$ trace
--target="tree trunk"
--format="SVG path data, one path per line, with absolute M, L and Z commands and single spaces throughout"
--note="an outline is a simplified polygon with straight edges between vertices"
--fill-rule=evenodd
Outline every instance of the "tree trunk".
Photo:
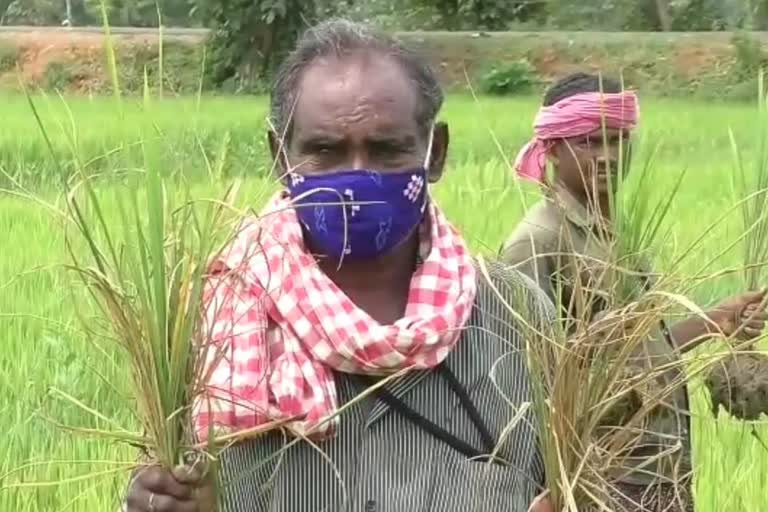
M 672 27 L 672 18 L 670 12 L 669 0 L 655 0 L 656 8 L 658 17 L 662 30 L 666 32 L 670 31 Z
M 5 25 L 5 18 L 9 7 L 13 2 L 12 0 L 0 0 L 0 26 Z

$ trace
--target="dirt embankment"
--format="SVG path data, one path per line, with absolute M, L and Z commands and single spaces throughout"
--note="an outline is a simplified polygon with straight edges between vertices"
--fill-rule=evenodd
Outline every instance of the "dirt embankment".
M 572 33 L 552 32 L 530 33 L 459 33 L 425 32 L 399 34 L 401 38 L 428 58 L 438 69 L 445 84 L 454 88 L 465 88 L 468 80 L 477 83 L 488 70 L 521 59 L 529 60 L 543 81 L 576 70 L 599 70 L 615 74 L 621 73 L 629 83 L 652 92 L 681 94 L 711 91 L 721 93 L 745 82 L 744 71 L 761 63 L 743 62 L 745 53 L 735 46 L 733 34 L 726 33 Z M 105 64 L 104 36 L 100 29 L 47 29 L 18 27 L 0 29 L 0 87 L 18 87 L 19 72 L 24 82 L 45 88 L 95 93 L 108 89 L 108 75 Z M 170 88 L 183 92 L 197 89 L 202 45 L 207 35 L 205 30 L 173 29 L 164 32 L 165 62 Z M 114 29 L 113 34 L 121 69 L 121 78 L 130 83 L 140 83 L 146 68 L 151 75 L 157 66 L 158 33 L 152 30 L 132 29 Z M 759 45 L 768 41 L 768 34 L 756 33 L 749 37 Z
M 56 88 L 82 92 L 98 93 L 105 88 L 108 77 L 105 54 L 105 34 L 99 29 L 81 30 L 14 27 L 5 27 L 0 32 L 0 87 L 18 88 L 19 77 L 28 85 L 49 89 Z M 117 29 L 112 35 L 119 60 L 133 61 L 138 54 L 157 54 L 159 32 L 139 29 Z M 179 48 L 194 50 L 204 43 L 205 31 L 185 31 L 163 34 L 163 40 L 175 50 Z

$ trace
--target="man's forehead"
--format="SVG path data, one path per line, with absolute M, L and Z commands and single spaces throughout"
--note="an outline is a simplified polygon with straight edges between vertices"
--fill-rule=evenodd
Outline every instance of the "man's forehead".
M 299 84 L 293 119 L 295 129 L 303 131 L 327 130 L 328 128 L 343 129 L 348 126 L 366 124 L 368 128 L 380 131 L 389 131 L 393 129 L 402 129 L 409 124 L 415 124 L 417 100 L 413 85 L 398 62 L 389 56 L 374 54 L 352 54 L 346 56 L 318 59 L 306 69 Z
M 604 131 L 603 128 L 599 128 L 584 134 L 567 138 L 567 140 L 579 140 L 586 139 L 598 141 L 604 137 L 611 139 L 613 139 L 618 136 L 621 136 L 626 139 L 630 138 L 633 132 L 629 130 L 606 127 Z

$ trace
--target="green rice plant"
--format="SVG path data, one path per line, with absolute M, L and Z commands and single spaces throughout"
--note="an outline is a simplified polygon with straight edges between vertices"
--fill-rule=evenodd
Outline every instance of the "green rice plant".
M 744 287 L 750 290 L 765 289 L 767 275 L 765 269 L 768 262 L 768 213 L 765 208 L 768 197 L 768 112 L 764 82 L 764 73 L 761 69 L 758 76 L 758 106 L 756 128 L 759 143 L 750 165 L 746 165 L 740 148 L 732 129 L 729 133 L 734 161 L 734 171 L 732 175 L 732 189 L 735 202 L 739 205 L 740 217 L 742 260 L 741 276 Z M 730 344 L 735 345 L 730 353 L 726 353 L 712 369 L 707 378 L 711 393 L 713 412 L 717 415 L 721 406 L 736 418 L 749 421 L 758 420 L 761 414 L 768 414 L 768 397 L 764 394 L 768 388 L 768 355 L 757 349 L 758 339 L 739 344 L 735 335 Z
M 46 415 L 68 425 L 100 426 L 92 416 L 64 400 L 46 399 L 51 384 L 136 433 L 140 430 L 133 418 L 129 369 L 109 338 L 101 341 L 106 351 L 96 353 L 93 342 L 82 335 L 75 313 L 89 315 L 82 300 L 70 300 L 71 277 L 57 271 L 61 262 L 68 260 L 60 222 L 52 222 L 48 206 L 0 191 L 0 228 L 5 236 L 0 258 L 0 335 L 4 349 L 0 362 L 0 429 L 5 433 L 0 448 L 0 511 L 115 511 L 114 502 L 124 495 L 129 468 L 135 465 L 136 450 L 127 444 L 75 435 L 39 419 L 41 402 Z M 737 207 L 727 192 L 732 170 L 728 131 L 729 124 L 745 158 L 758 148 L 754 105 L 643 97 L 643 118 L 639 135 L 642 140 L 651 134 L 664 140 L 654 161 L 653 177 L 661 192 L 673 187 L 680 169 L 690 168 L 670 214 L 672 237 L 658 248 L 658 268 L 675 291 L 687 285 L 686 295 L 702 303 L 727 295 L 742 287 Z M 452 129 L 452 164 L 433 191 L 449 219 L 459 227 L 475 253 L 493 254 L 539 195 L 535 187 L 525 187 L 525 204 L 510 184 L 508 161 L 530 133 L 530 117 L 539 105 L 535 96 L 506 99 L 479 97 L 483 112 L 469 96 L 450 94 L 444 114 Z M 237 207 L 260 209 L 265 180 L 261 168 L 269 161 L 259 138 L 263 130 L 264 97 L 202 97 L 199 102 L 193 97 L 169 98 L 152 102 L 150 116 L 163 133 L 162 145 L 173 148 L 171 155 L 164 151 L 160 169 L 188 181 L 194 197 L 220 197 L 223 184 L 209 179 L 201 149 L 204 145 L 213 167 L 219 166 L 221 141 L 229 135 L 224 177 L 243 177 Z M 768 470 L 764 447 L 741 422 L 725 413 L 712 417 L 710 395 L 695 374 L 690 387 L 696 483 L 696 511 L 707 512 L 763 510 Z M 113 98 L 66 96 L 66 103 L 76 121 L 80 159 L 92 163 L 87 168 L 105 208 L 106 221 L 118 225 L 119 216 L 110 197 L 126 188 L 122 168 L 143 169 L 145 156 L 139 142 L 147 139 L 146 112 L 140 100 L 124 99 L 125 117 L 120 123 Z M 24 96 L 4 96 L 0 141 L 0 167 L 17 176 L 29 193 L 58 207 L 61 193 L 55 161 L 69 168 L 70 154 L 67 130 L 59 128 L 55 120 L 68 117 L 63 103 L 33 96 L 57 154 L 54 160 L 46 149 Z M 76 481 L 81 475 L 115 468 L 113 474 Z M 763 440 L 768 433 L 764 420 L 754 424 Z M 503 155 L 487 131 L 491 128 L 499 134 Z M 11 487 L 50 481 L 49 487 Z M 689 253 L 684 260 L 676 257 L 684 251 Z M 110 152 L 123 146 L 131 151 Z M 114 394 L 106 381 L 119 389 Z
M 660 197 L 654 178 L 653 160 L 658 148 L 653 148 L 649 156 L 642 161 L 639 167 L 629 164 L 632 169 L 626 178 L 620 178 L 616 204 L 612 217 L 613 236 L 612 241 L 615 245 L 612 252 L 616 265 L 629 271 L 619 273 L 620 282 L 616 290 L 618 303 L 625 303 L 634 300 L 645 291 L 644 286 L 651 277 L 646 274 L 637 274 L 652 272 L 651 268 L 653 255 L 658 253 L 659 247 L 668 242 L 671 235 L 670 225 L 668 221 L 671 208 L 679 192 L 686 174 L 684 170 L 677 173 L 671 187 Z
M 601 240 L 609 249 L 609 265 L 626 270 L 616 274 L 617 281 L 613 289 L 612 301 L 620 307 L 635 300 L 644 293 L 648 283 L 652 255 L 667 241 L 671 233 L 667 219 L 685 177 L 685 170 L 675 173 L 674 184 L 660 197 L 653 170 L 660 148 L 658 144 L 649 147 L 638 145 L 647 141 L 629 140 L 619 137 L 617 173 L 608 172 L 608 187 L 614 192 L 608 194 L 609 208 L 608 217 L 597 216 Z M 607 125 L 604 118 L 601 124 L 606 160 L 610 158 L 608 151 Z
M 79 302 L 78 311 L 96 310 L 95 318 L 80 315 L 83 326 L 101 352 L 120 352 L 128 369 L 131 409 L 140 428 L 138 432 L 70 394 L 54 388 L 51 395 L 68 403 L 95 422 L 97 426 L 58 424 L 67 430 L 129 444 L 140 449 L 148 463 L 156 463 L 170 469 L 191 460 L 213 463 L 219 451 L 234 442 L 256 436 L 288 422 L 278 421 L 225 436 L 211 428 L 208 433 L 194 432 L 193 411 L 202 396 L 210 376 L 223 355 L 224 345 L 215 339 L 207 318 L 216 317 L 218 304 L 208 299 L 215 293 L 208 278 L 210 263 L 235 235 L 242 215 L 233 205 L 240 182 L 234 180 L 219 199 L 197 198 L 186 180 L 162 171 L 163 135 L 151 122 L 152 101 L 148 79 L 145 73 L 144 104 L 148 132 L 139 143 L 144 162 L 120 178 L 121 186 L 106 197 L 97 187 L 105 179 L 90 174 L 78 151 L 78 128 L 71 114 L 65 132 L 75 171 L 73 176 L 60 167 L 59 174 L 66 206 L 61 213 L 65 228 L 64 239 L 70 262 L 66 266 L 84 286 L 86 300 Z M 27 96 L 30 107 L 52 155 L 57 160 L 49 132 L 31 96 Z M 118 111 L 123 112 L 118 83 L 114 84 Z M 112 75 L 116 78 L 114 53 L 108 43 Z M 209 174 L 221 173 L 209 166 Z
M 232 206 L 237 190 L 237 180 L 228 188 L 221 199 L 204 200 L 195 198 L 185 182 L 164 176 L 158 164 L 156 144 L 149 141 L 142 144 L 146 163 L 107 198 L 97 188 L 98 178 L 88 175 L 84 168 L 79 169 L 76 180 L 64 180 L 66 205 L 64 213 L 65 241 L 70 260 L 67 268 L 78 275 L 101 319 L 82 318 L 84 326 L 95 339 L 112 341 L 125 355 L 130 371 L 137 418 L 143 432 L 134 433 L 83 403 L 64 393 L 57 394 L 91 416 L 116 427 L 112 430 L 68 427 L 76 431 L 127 442 L 139 447 L 152 459 L 168 467 L 176 466 L 191 451 L 208 449 L 215 454 L 215 445 L 246 437 L 264 429 L 257 429 L 218 439 L 197 439 L 191 427 L 192 408 L 220 354 L 221 347 L 215 343 L 204 321 L 204 314 L 215 315 L 206 299 L 206 279 L 209 263 L 235 234 L 238 210 Z M 40 127 L 46 141 L 50 138 L 46 127 L 42 123 Z M 30 100 L 31 109 L 39 120 L 36 105 Z M 107 215 L 106 211 L 117 211 L 117 219 Z M 73 135 L 72 147 L 76 151 L 76 139 Z M 73 134 L 78 132 L 73 122 Z
M 140 443 L 134 438 L 151 457 L 169 468 L 181 463 L 183 454 L 196 444 L 190 428 L 191 407 L 202 384 L 207 381 L 205 361 L 217 358 L 208 352 L 217 350 L 203 322 L 205 275 L 209 258 L 215 254 L 225 235 L 220 231 L 227 225 L 225 201 L 197 212 L 192 198 L 184 196 L 184 205 L 175 205 L 158 169 L 150 166 L 135 189 L 112 198 L 119 212 L 120 224 L 108 224 L 102 213 L 104 205 L 87 178 L 83 183 L 85 199 L 70 193 L 68 201 L 74 233 L 67 241 L 72 262 L 70 268 L 79 275 L 102 315 L 111 327 L 111 337 L 126 354 L 130 366 L 138 418 L 146 437 Z M 81 256 L 79 249 L 83 244 L 87 247 L 86 256 Z M 85 214 L 86 209 L 94 213 L 92 219 Z M 146 193 L 146 198 L 139 198 L 139 191 Z
M 756 127 L 758 144 L 751 165 L 746 165 L 740 148 L 733 131 L 729 129 L 729 134 L 734 161 L 734 171 L 732 175 L 732 189 L 735 202 L 740 203 L 741 227 L 742 232 L 749 235 L 744 237 L 742 245 L 743 281 L 746 289 L 757 289 L 765 283 L 765 267 L 768 262 L 768 214 L 765 207 L 768 197 L 768 107 L 766 107 L 766 92 L 764 86 L 764 74 L 762 70 L 758 77 L 758 106 Z

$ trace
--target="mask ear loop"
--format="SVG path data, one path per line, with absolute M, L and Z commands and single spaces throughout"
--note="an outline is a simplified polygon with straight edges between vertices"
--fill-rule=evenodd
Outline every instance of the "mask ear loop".
M 296 177 L 295 168 L 292 167 L 286 150 L 283 146 L 280 149 L 280 154 L 283 160 L 285 167 L 285 174 L 288 179 L 293 180 L 297 179 Z
M 300 163 L 297 165 L 293 166 L 290 161 L 286 150 L 281 149 L 280 154 L 284 162 L 285 166 L 285 172 L 283 176 L 290 180 L 291 184 L 294 185 L 303 181 L 303 175 L 296 171 L 302 166 L 304 162 Z
M 291 165 L 285 146 L 281 143 L 280 150 L 280 156 L 283 158 L 286 168 L 285 174 L 287 178 L 294 186 L 304 180 L 303 176 L 295 171 L 302 165 L 294 166 Z M 337 190 L 330 188 L 317 188 L 305 192 L 292 199 L 292 204 L 295 206 L 300 200 L 310 196 L 316 192 L 328 192 L 338 194 L 340 203 L 342 206 L 346 203 L 344 197 L 339 194 Z M 348 242 L 347 238 L 349 233 L 347 232 L 348 220 L 346 214 L 346 209 L 342 208 L 344 219 L 344 236 L 343 243 L 345 248 Z M 341 268 L 345 254 L 343 250 L 337 266 L 337 270 Z
M 424 197 L 421 208 L 421 214 L 425 212 L 428 201 L 429 193 L 428 177 L 431 160 L 434 141 L 434 123 L 430 128 L 426 154 L 423 164 L 424 174 L 424 186 L 425 190 Z
M 425 172 L 428 172 L 431 163 L 431 159 L 434 141 L 434 123 L 430 129 L 426 153 L 423 165 Z
M 277 130 L 270 115 L 265 117 L 266 124 L 275 136 L 279 137 L 278 142 L 279 142 L 278 149 L 279 154 L 278 159 L 282 158 L 285 165 L 285 172 L 280 174 L 280 180 L 286 178 L 290 178 L 293 173 L 287 153 L 285 144 L 287 131 L 288 131 L 288 126 L 281 132 Z M 279 165 L 277 159 L 274 162 L 272 171 L 274 171 L 274 166 Z

